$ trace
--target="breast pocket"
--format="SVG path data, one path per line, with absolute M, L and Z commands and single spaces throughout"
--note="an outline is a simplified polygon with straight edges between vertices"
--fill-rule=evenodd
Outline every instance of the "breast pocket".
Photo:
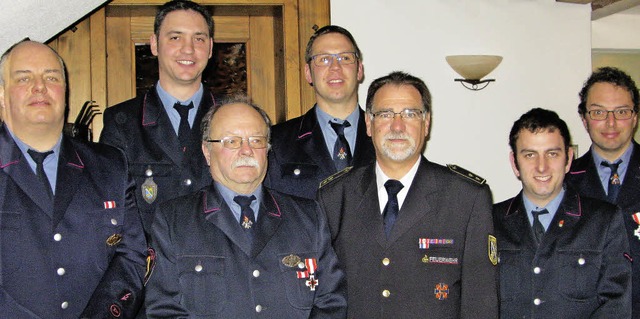
M 313 252 L 306 252 L 302 253 L 288 253 L 278 255 L 282 281 L 285 289 L 287 298 L 291 306 L 295 308 L 307 310 L 312 308 L 313 302 L 315 295 L 315 289 L 322 284 L 322 279 L 319 275 L 324 269 L 317 269 L 317 261 L 315 264 L 310 260 L 317 260 L 318 253 Z M 316 265 L 316 269 L 307 267 L 306 264 Z M 308 258 L 309 262 L 305 262 Z
M 17 212 L 5 211 L 0 211 L 0 255 L 1 261 L 0 269 L 5 274 L 12 273 L 19 267 L 24 266 L 23 260 L 19 256 L 24 247 L 21 247 L 21 232 L 20 228 L 21 220 L 21 214 Z
M 227 299 L 227 285 L 225 281 L 225 257 L 217 256 L 181 256 L 178 260 L 179 280 L 183 297 L 182 304 L 196 315 L 209 316 L 218 314 Z
M 125 209 L 120 207 L 115 208 L 94 210 L 90 214 L 94 223 L 94 236 L 96 243 L 94 247 L 102 250 L 95 256 L 100 256 L 100 260 L 97 261 L 98 267 L 103 270 L 106 269 L 118 246 L 124 240 L 125 240 L 123 232 L 124 215 Z
M 281 165 L 282 178 L 289 179 L 305 179 L 316 176 L 319 169 L 318 165 L 303 163 L 286 163 Z
M 522 270 L 520 266 L 521 259 L 522 259 L 520 250 L 499 250 L 499 265 L 498 263 L 500 282 L 500 298 L 502 302 L 507 302 L 516 299 L 518 294 L 521 292 L 524 286 L 523 279 L 521 272 Z
M 577 251 L 571 250 L 558 250 L 559 266 L 559 287 L 561 294 L 570 299 L 579 300 L 585 300 L 596 296 L 596 290 L 600 272 L 602 260 L 602 255 L 601 251 L 593 250 L 581 250 Z

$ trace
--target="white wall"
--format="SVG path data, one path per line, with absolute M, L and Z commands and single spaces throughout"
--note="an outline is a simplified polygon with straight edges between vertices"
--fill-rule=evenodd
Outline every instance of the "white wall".
M 13 44 L 27 37 L 33 40 L 43 42 L 47 41 L 61 31 L 65 29 L 73 23 L 79 20 L 95 8 L 106 2 L 108 0 L 84 0 L 80 1 L 58 0 L 22 0 L 18 1 L 4 0 L 0 0 L 0 31 L 0 55 Z
M 433 94 L 433 116 L 431 136 L 425 155 L 432 161 L 443 164 L 456 163 L 487 179 L 491 187 L 496 202 L 514 196 L 521 188 L 520 182 L 513 176 L 508 159 L 508 135 L 513 122 L 532 107 L 541 107 L 555 110 L 568 124 L 581 154 L 588 149 L 590 141 L 577 115 L 578 92 L 591 70 L 590 5 L 558 3 L 552 0 L 332 0 L 331 5 L 331 21 L 348 29 L 353 33 L 364 55 L 365 80 L 360 89 L 360 104 L 364 105 L 368 86 L 374 79 L 395 70 L 406 71 L 423 79 Z M 466 89 L 452 79 L 459 77 L 446 63 L 445 56 L 456 54 L 495 54 L 504 56 L 503 63 L 488 76 L 497 80 L 484 90 L 475 92 Z
M 592 45 L 594 49 L 638 50 L 640 50 L 640 36 L 638 36 L 638 30 L 640 30 L 640 14 L 626 14 L 622 11 L 621 13 L 605 17 L 592 22 Z

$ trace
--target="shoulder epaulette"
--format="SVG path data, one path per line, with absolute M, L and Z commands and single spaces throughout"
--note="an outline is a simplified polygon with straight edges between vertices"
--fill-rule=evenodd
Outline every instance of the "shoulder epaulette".
M 353 167 L 351 166 L 349 166 L 340 171 L 333 174 L 325 179 L 320 183 L 319 188 L 321 188 L 334 180 L 335 180 L 349 172 Z
M 446 166 L 453 172 L 470 180 L 480 185 L 484 185 L 486 181 L 487 180 L 473 173 L 454 164 L 447 164 Z

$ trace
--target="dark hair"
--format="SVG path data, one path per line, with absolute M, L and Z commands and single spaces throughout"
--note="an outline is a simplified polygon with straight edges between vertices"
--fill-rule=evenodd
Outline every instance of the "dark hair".
M 336 33 L 341 34 L 348 38 L 353 45 L 356 56 L 359 60 L 362 60 L 361 52 L 354 38 L 351 33 L 347 30 L 339 26 L 333 25 L 327 25 L 317 30 L 310 38 L 307 44 L 305 55 L 305 59 L 306 63 L 310 63 L 311 61 L 312 48 L 314 43 L 317 38 L 323 35 L 331 33 Z
M 154 26 L 154 34 L 159 37 L 160 28 L 167 14 L 174 11 L 181 10 L 192 10 L 200 14 L 206 22 L 208 26 L 209 37 L 212 38 L 213 36 L 213 29 L 214 29 L 212 16 L 207 8 L 203 6 L 192 1 L 186 0 L 175 0 L 164 3 L 159 9 L 155 17 Z
M 534 108 L 521 116 L 518 120 L 514 122 L 513 126 L 509 135 L 509 143 L 511 150 L 514 154 L 514 158 L 516 158 L 516 166 L 517 164 L 517 155 L 516 144 L 521 132 L 524 130 L 534 133 L 545 131 L 553 132 L 557 129 L 563 139 L 565 152 L 568 157 L 568 151 L 571 144 L 571 137 L 566 123 L 560 118 L 556 112 L 540 108 Z
M 589 91 L 594 84 L 605 82 L 620 87 L 626 90 L 630 93 L 633 103 L 633 108 L 636 113 L 639 111 L 639 94 L 638 89 L 633 79 L 626 73 L 618 68 L 610 67 L 602 67 L 593 72 L 584 84 L 579 94 L 580 102 L 578 109 L 579 114 L 584 117 L 584 116 L 587 111 L 586 104 Z
M 248 105 L 258 112 L 261 116 L 265 123 L 267 127 L 267 140 L 270 141 L 270 133 L 271 121 L 267 113 L 259 106 L 251 102 L 251 100 L 248 96 L 243 94 L 239 94 L 226 98 L 210 109 L 204 116 L 201 123 L 202 140 L 204 141 L 210 139 L 210 131 L 211 129 L 210 124 L 215 114 L 221 108 L 226 105 L 239 103 Z
M 431 95 L 429 90 L 425 83 L 420 79 L 407 73 L 399 71 L 395 71 L 387 75 L 374 80 L 369 86 L 366 101 L 366 109 L 369 113 L 373 108 L 373 103 L 374 97 L 378 90 L 385 85 L 397 85 L 395 86 L 407 85 L 412 86 L 418 90 L 422 98 L 423 110 L 430 114 L 431 110 Z

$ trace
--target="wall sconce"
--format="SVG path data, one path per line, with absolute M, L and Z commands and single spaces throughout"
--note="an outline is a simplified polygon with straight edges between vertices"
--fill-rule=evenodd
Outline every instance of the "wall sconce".
M 486 76 L 496 68 L 501 62 L 503 58 L 501 56 L 489 55 L 455 55 L 451 56 L 447 56 L 446 60 L 453 70 L 464 78 L 453 80 L 459 82 L 467 89 L 476 91 L 484 89 L 490 82 L 494 82 L 494 79 L 488 79 L 482 80 L 482 78 Z

